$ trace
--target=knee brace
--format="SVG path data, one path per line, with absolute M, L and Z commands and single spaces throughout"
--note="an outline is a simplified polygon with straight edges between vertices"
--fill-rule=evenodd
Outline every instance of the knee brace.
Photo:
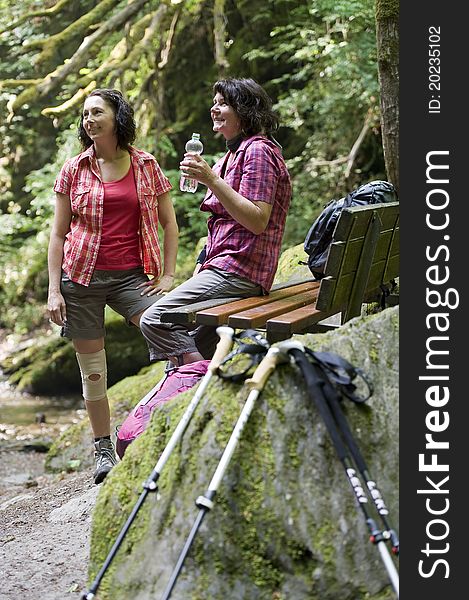
M 100 351 L 92 353 L 76 353 L 77 360 L 80 368 L 83 390 L 83 396 L 86 401 L 96 401 L 105 398 L 107 393 L 107 375 L 106 354 L 104 349 Z

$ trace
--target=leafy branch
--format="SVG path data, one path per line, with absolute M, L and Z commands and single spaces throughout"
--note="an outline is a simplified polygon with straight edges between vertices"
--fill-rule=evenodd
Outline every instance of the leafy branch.
M 336 166 L 342 164 L 347 163 L 344 174 L 345 179 L 349 178 L 360 148 L 366 136 L 370 130 L 373 122 L 373 109 L 370 107 L 365 117 L 363 126 L 349 153 L 344 156 L 340 156 L 332 160 L 319 160 L 314 158 L 310 159 L 309 164 L 311 167 L 324 166 Z
M 25 13 L 17 19 L 13 21 L 1 30 L 0 31 L 0 35 L 11 30 L 15 29 L 24 23 L 31 20 L 31 19 L 43 17 L 50 17 L 60 13 L 60 11 L 70 3 L 73 1 L 71 0 L 59 0 L 55 5 L 49 8 L 44 9 Z
M 126 5 L 124 9 L 114 15 L 106 21 L 92 34 L 84 38 L 80 46 L 70 59 L 53 71 L 44 77 L 40 83 L 23 91 L 10 105 L 10 109 L 11 113 L 15 113 L 23 106 L 28 103 L 35 102 L 41 97 L 45 96 L 58 88 L 71 73 L 78 72 L 94 48 L 106 34 L 115 31 L 131 19 L 149 0 L 133 0 Z M 116 0 L 103 0 L 102 5 L 106 2 L 113 2 Z

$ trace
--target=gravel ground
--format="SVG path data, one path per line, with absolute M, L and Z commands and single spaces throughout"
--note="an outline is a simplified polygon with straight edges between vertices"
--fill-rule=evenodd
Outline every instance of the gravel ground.
M 2 600 L 62 600 L 77 598 L 86 587 L 91 514 L 99 488 L 92 483 L 91 472 L 61 474 L 57 475 L 45 474 L 43 468 L 45 455 L 35 452 L 7 451 L 0 451 L 0 573 L 1 589 L 0 596 Z
M 67 422 L 61 423 L 59 417 L 55 424 L 32 423 L 27 426 L 5 424 L 4 418 L 0 418 L 0 600 L 77 600 L 86 588 L 91 520 L 91 515 L 99 489 L 92 481 L 91 472 L 52 474 L 44 473 L 45 453 L 36 451 L 38 441 L 50 443 L 74 420 L 68 417 Z M 28 401 L 28 395 L 18 394 L 0 378 L 0 409 L 23 404 Z M 0 329 L 0 358 L 20 347 L 20 342 L 13 336 L 8 336 Z M 77 420 L 85 415 L 77 413 Z

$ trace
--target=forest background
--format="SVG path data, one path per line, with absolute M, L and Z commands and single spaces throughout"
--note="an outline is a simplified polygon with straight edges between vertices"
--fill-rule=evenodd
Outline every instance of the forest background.
M 314 219 L 329 199 L 341 197 L 362 183 L 375 179 L 388 179 L 398 188 L 398 125 L 397 44 L 398 2 L 389 0 L 199 0 L 0 0 L 0 329 L 22 335 L 44 325 L 47 294 L 47 246 L 54 205 L 53 182 L 65 159 L 81 151 L 76 137 L 78 117 L 85 96 L 97 87 L 118 87 L 135 108 L 138 135 L 135 145 L 154 154 L 173 185 L 172 196 L 180 229 L 179 280 L 191 272 L 195 245 L 206 232 L 205 217 L 198 209 L 206 188 L 200 185 L 196 195 L 178 192 L 179 162 L 192 132 L 200 132 L 206 159 L 212 164 L 225 150 L 224 139 L 213 134 L 209 115 L 213 83 L 221 77 L 254 77 L 270 94 L 281 123 L 278 135 L 293 181 L 293 197 L 282 248 L 301 243 Z

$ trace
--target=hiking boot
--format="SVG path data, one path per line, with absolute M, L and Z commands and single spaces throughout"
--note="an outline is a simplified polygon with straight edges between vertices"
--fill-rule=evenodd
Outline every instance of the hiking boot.
M 96 465 L 96 469 L 93 475 L 95 485 L 96 484 L 100 484 L 105 478 L 112 468 L 117 464 L 117 460 L 115 454 L 114 446 L 111 440 L 105 438 L 94 442 L 95 451 L 94 454 Z

